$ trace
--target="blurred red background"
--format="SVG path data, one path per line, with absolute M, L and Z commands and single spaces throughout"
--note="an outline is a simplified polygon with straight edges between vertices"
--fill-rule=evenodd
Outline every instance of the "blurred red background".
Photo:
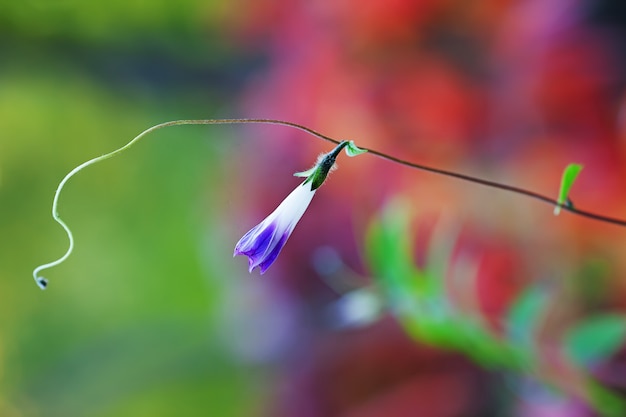
M 510 0 L 321 0 L 315 1 L 249 0 L 228 17 L 228 32 L 240 47 L 262 55 L 265 67 L 250 82 L 241 99 L 242 116 L 276 118 L 302 124 L 338 139 L 353 139 L 357 143 L 407 160 L 510 184 L 556 196 L 562 168 L 572 161 L 586 166 L 572 192 L 572 199 L 579 207 L 617 217 L 626 216 L 626 111 L 624 51 L 626 8 L 621 1 L 543 0 L 514 1 Z M 525 416 L 563 416 L 594 415 L 580 400 L 568 397 L 539 400 L 535 390 L 502 389 L 502 376 L 491 374 L 452 352 L 439 351 L 413 341 L 390 317 L 359 329 L 336 331 L 323 312 L 338 296 L 316 269 L 314 257 L 318 249 L 331 247 L 348 268 L 365 277 L 369 275 L 362 254 L 366 224 L 392 199 L 400 196 L 410 204 L 418 224 L 418 252 L 428 247 L 429 233 L 441 218 L 452 218 L 462 227 L 455 250 L 470 254 L 478 263 L 478 310 L 498 333 L 502 315 L 523 287 L 542 280 L 553 286 L 553 310 L 540 336 L 550 341 L 586 312 L 607 309 L 626 309 L 626 230 L 566 214 L 555 218 L 550 207 L 523 197 L 408 169 L 368 155 L 353 159 L 339 158 L 339 169 L 321 189 L 274 266 L 262 279 L 287 302 L 299 329 L 286 340 L 278 358 L 283 369 L 271 416 L 326 417 L 422 416 L 432 417 L 516 415 Z M 242 233 L 269 213 L 298 182 L 290 174 L 310 167 L 317 154 L 331 147 L 300 132 L 278 127 L 254 127 L 248 133 L 262 136 L 241 159 L 238 177 L 243 220 L 236 220 Z M 625 392 L 624 354 L 598 375 Z

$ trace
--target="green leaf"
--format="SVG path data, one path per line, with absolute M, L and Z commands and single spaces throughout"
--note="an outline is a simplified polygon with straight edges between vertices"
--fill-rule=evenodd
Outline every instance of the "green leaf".
M 578 324 L 565 335 L 565 349 L 568 356 L 575 364 L 583 367 L 587 367 L 595 364 L 607 358 L 616 352 L 623 344 L 626 340 L 626 316 L 613 314 L 608 314 L 590 318 Z
M 377 221 L 372 222 L 368 228 L 366 236 L 366 259 L 370 269 L 373 273 L 376 282 L 386 294 L 391 307 L 399 316 L 410 315 L 423 308 L 423 280 L 420 271 L 416 268 L 414 260 L 409 213 L 409 208 L 400 200 L 388 205 Z
M 558 215 L 561 211 L 561 207 L 571 205 L 571 202 L 568 197 L 571 188 L 573 184 L 580 172 L 583 168 L 583 166 L 579 164 L 574 164 L 572 163 L 567 166 L 563 172 L 559 194 L 558 199 L 558 204 L 554 210 L 554 215 Z
M 622 417 L 626 415 L 626 402 L 619 394 L 608 389 L 593 380 L 589 380 L 586 387 L 590 397 L 590 402 L 597 412 L 598 411 L 599 415 L 607 417 Z
M 452 256 L 459 233 L 458 228 L 448 222 L 440 221 L 433 232 L 427 251 L 426 261 L 424 269 L 425 285 L 428 294 L 435 301 L 441 304 L 441 300 L 447 297 L 446 290 L 445 277 L 448 276 L 448 270 L 453 266 Z M 466 266 L 464 263 L 463 270 L 469 274 L 461 279 L 475 279 L 475 273 L 468 261 Z
M 348 144 L 345 149 L 346 153 L 349 157 L 353 157 L 367 152 L 367 150 L 359 148 L 354 144 L 354 140 L 353 142 L 352 140 L 348 142 Z
M 550 292 L 542 286 L 531 286 L 524 291 L 514 302 L 508 314 L 506 325 L 507 336 L 512 343 L 534 351 L 534 334 L 541 319 L 547 310 Z

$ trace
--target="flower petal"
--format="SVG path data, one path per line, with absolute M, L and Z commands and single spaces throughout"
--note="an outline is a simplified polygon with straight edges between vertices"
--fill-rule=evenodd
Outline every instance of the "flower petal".
M 276 230 L 275 224 L 266 222 L 264 221 L 253 228 L 242 237 L 235 247 L 234 254 L 233 256 L 240 255 L 246 255 L 249 259 L 249 268 L 250 272 L 264 259 L 264 255 L 270 247 Z
M 257 265 L 260 267 L 260 274 L 264 274 L 267 269 L 272 265 L 277 258 L 289 237 L 291 232 L 282 235 L 273 248 L 272 251 L 268 252 L 262 262 Z
M 249 259 L 249 272 L 259 265 L 262 275 L 276 259 L 296 225 L 306 210 L 316 192 L 304 183 L 295 188 L 268 217 L 245 234 L 238 242 L 235 247 L 233 256 L 240 255 L 246 255 Z

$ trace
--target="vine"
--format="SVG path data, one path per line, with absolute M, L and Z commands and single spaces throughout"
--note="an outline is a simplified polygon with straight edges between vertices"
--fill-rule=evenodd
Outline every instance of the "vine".
M 179 120 L 166 122 L 150 127 L 139 134 L 125 145 L 113 151 L 89 160 L 83 163 L 72 170 L 61 180 L 55 192 L 52 207 L 52 216 L 55 221 L 60 224 L 67 234 L 69 242 L 68 249 L 61 257 L 51 262 L 43 264 L 35 268 L 33 272 L 33 277 L 38 286 L 44 290 L 48 284 L 48 280 L 39 274 L 43 271 L 58 265 L 65 261 L 72 253 L 74 246 L 74 239 L 71 230 L 64 221 L 60 218 L 58 210 L 59 197 L 68 180 L 87 167 L 115 156 L 129 149 L 149 133 L 169 126 L 188 125 L 243 124 L 263 124 L 280 125 L 301 130 L 323 140 L 339 145 L 342 141 L 332 138 L 300 124 L 286 121 L 271 119 L 240 118 L 236 119 Z M 626 227 L 626 220 L 619 219 L 575 208 L 567 196 L 567 193 L 580 169 L 576 169 L 575 175 L 568 175 L 571 165 L 565 171 L 558 200 L 533 191 L 464 174 L 432 167 L 404 160 L 373 149 L 361 147 L 361 150 L 384 159 L 407 167 L 450 177 L 526 196 L 554 206 L 556 215 L 561 210 L 598 221 Z

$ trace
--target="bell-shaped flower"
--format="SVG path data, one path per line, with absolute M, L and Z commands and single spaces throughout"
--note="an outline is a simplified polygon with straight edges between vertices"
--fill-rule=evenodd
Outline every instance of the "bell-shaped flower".
M 296 225 L 308 207 L 314 195 L 316 190 L 311 190 L 311 184 L 304 183 L 295 188 L 268 217 L 245 234 L 235 246 L 234 255 L 246 255 L 249 259 L 249 269 L 250 273 L 256 266 L 260 267 L 260 274 L 264 273 L 276 259 Z
M 297 176 L 306 177 L 306 180 L 287 196 L 279 206 L 264 220 L 245 234 L 238 242 L 235 247 L 233 256 L 240 255 L 246 255 L 249 259 L 249 272 L 258 266 L 262 274 L 273 264 L 300 219 L 308 207 L 316 191 L 323 183 L 334 166 L 337 157 L 341 150 L 345 148 L 348 155 L 353 156 L 366 152 L 355 146 L 353 142 L 342 141 L 334 150 L 327 154 L 321 155 L 315 166 L 307 171 L 294 174 Z

